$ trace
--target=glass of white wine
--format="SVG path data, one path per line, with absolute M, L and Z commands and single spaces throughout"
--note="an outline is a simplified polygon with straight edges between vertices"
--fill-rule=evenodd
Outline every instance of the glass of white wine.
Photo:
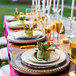
M 51 32 L 51 30 L 49 24 L 48 25 L 44 25 L 42 28 L 44 33 L 45 33 L 45 34 L 48 39 Z M 50 35 L 50 37 L 51 37 L 51 36 Z
M 75 71 L 71 71 L 69 74 L 69 76 L 76 76 L 76 43 L 75 42 L 71 42 L 70 45 L 70 53 L 71 51 L 70 56 L 71 60 L 75 65 Z
M 31 16 L 31 8 L 26 8 L 26 16 Z
M 54 41 L 54 34 L 56 30 L 56 25 L 53 21 L 53 23 L 50 23 L 50 25 L 51 31 L 53 36 L 51 41 Z
M 59 40 L 60 42 L 59 37 L 61 31 L 62 23 L 60 22 L 56 22 L 56 26 L 57 38 L 57 45 L 59 45 Z

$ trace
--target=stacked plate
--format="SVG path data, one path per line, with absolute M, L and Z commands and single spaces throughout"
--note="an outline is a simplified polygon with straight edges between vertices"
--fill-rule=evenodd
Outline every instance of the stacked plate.
M 22 63 L 27 66 L 31 68 L 42 69 L 46 68 L 44 69 L 49 68 L 55 67 L 61 64 L 65 63 L 66 59 L 66 54 L 61 51 L 57 49 L 56 48 L 55 52 L 51 52 L 50 54 L 50 58 L 46 60 L 41 60 L 37 59 L 36 54 L 36 49 L 38 48 L 33 48 L 35 49 L 28 50 L 26 51 L 21 55 Z
M 18 32 L 11 34 L 8 35 L 7 40 L 13 43 L 25 44 L 26 43 L 35 43 L 40 41 L 44 41 L 45 39 L 45 35 L 40 31 L 33 31 L 33 35 L 31 36 L 27 36 L 25 33 L 25 31 L 18 31 Z
M 21 28 L 19 29 L 23 28 L 22 23 L 19 21 L 14 21 L 12 22 L 7 22 L 6 25 L 10 28 L 12 29 L 16 29 Z M 27 24 L 33 24 L 33 21 L 28 21 L 24 20 L 24 24 L 26 25 Z
M 65 54 L 65 53 L 60 50 L 56 49 L 56 51 L 55 52 L 51 52 L 50 55 L 50 56 L 49 60 L 39 60 L 35 57 L 34 57 L 36 53 L 35 49 L 38 49 L 36 48 L 32 48 L 34 49 L 23 50 L 22 52 L 22 50 L 16 54 L 12 60 L 11 61 L 11 66 L 16 70 L 22 73 L 32 75 L 41 75 L 54 74 L 58 72 L 60 72 L 66 69 L 69 65 L 70 61 L 69 56 Z
M 9 21 L 13 21 L 18 20 L 14 17 L 16 16 L 12 16 L 8 15 L 9 16 L 5 16 L 4 18 Z
M 9 21 L 7 22 L 13 21 L 17 21 L 17 18 L 14 16 L 8 15 L 3 17 L 7 20 Z M 26 16 L 24 15 L 20 15 L 20 17 Z

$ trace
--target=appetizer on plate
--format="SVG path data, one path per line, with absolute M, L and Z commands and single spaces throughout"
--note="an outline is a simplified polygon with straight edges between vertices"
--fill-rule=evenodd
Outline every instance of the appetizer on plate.
M 38 44 L 37 42 L 38 50 L 36 50 L 37 52 L 37 58 L 40 59 L 48 59 L 50 57 L 50 53 L 51 51 L 55 51 L 55 49 L 51 48 L 48 44 L 48 42 L 45 42 L 44 44 L 40 42 Z

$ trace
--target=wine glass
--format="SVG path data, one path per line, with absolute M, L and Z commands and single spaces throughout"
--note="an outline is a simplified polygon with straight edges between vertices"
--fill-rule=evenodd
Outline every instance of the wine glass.
M 54 42 L 54 36 L 56 29 L 56 25 L 53 21 L 53 23 L 50 23 L 51 32 L 53 35 L 52 39 L 50 40 Z
M 26 16 L 31 16 L 31 8 L 26 8 Z
M 52 8 L 54 16 L 54 17 L 59 16 L 59 14 L 61 10 L 62 9 Z
M 33 6 L 31 9 L 31 14 L 34 15 L 35 15 L 36 11 L 36 8 Z
M 44 25 L 43 28 L 43 30 L 47 38 L 49 38 L 49 35 L 51 38 L 51 30 L 49 25 Z
M 70 21 L 70 34 L 66 36 L 68 37 L 71 38 L 73 38 L 76 36 L 73 34 L 72 27 L 73 23 L 76 17 L 72 17 L 74 18 L 72 20 L 71 17 L 69 17 Z
M 70 57 L 73 62 L 75 65 L 75 71 L 71 71 L 69 74 L 69 76 L 76 76 L 76 43 L 74 41 L 70 43 Z
M 57 38 L 57 45 L 59 45 L 59 38 L 62 26 L 62 22 L 56 22 L 56 26 Z

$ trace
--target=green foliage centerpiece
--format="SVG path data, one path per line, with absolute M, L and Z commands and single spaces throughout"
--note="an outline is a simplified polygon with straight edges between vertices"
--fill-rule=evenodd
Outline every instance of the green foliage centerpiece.
M 39 42 L 38 44 L 37 42 L 38 50 L 36 50 L 37 52 L 37 58 L 39 59 L 43 59 L 44 60 L 49 58 L 50 57 L 50 53 L 51 51 L 55 51 L 55 49 L 51 49 L 46 41 L 44 44 L 41 42 Z
M 33 36 L 33 33 L 34 27 L 28 24 L 26 24 L 25 27 L 26 27 L 25 30 L 25 34 L 28 36 Z
M 34 26 L 27 24 L 25 26 L 24 22 L 25 18 L 24 16 L 19 18 L 22 24 L 25 31 L 25 34 L 28 36 L 33 36 L 33 31 L 36 27 L 36 25 L 32 25 Z

